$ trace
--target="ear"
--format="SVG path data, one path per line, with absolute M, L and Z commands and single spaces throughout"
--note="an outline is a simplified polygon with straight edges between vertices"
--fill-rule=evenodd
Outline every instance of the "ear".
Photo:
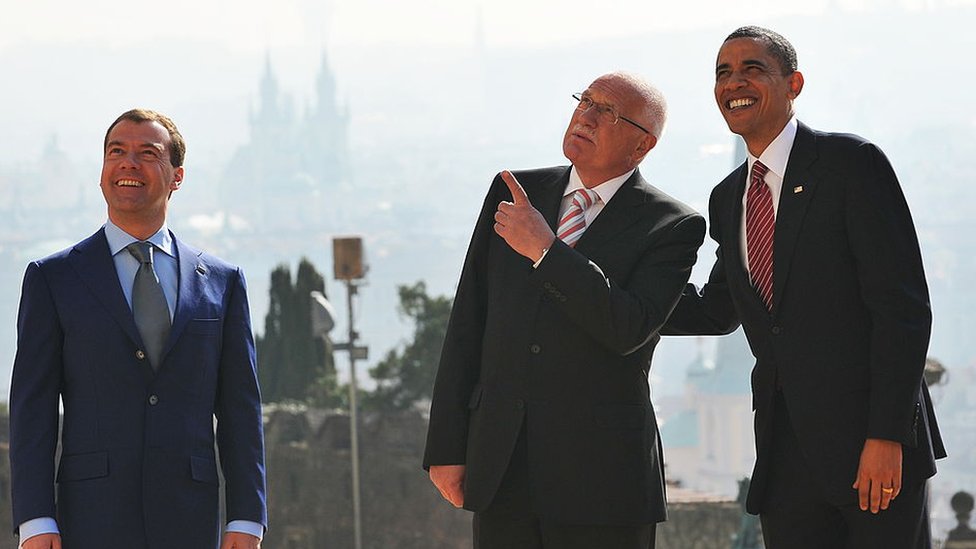
M 804 81 L 802 73 L 798 71 L 794 71 L 788 78 L 788 83 L 790 91 L 789 95 L 790 99 L 795 99 L 801 92 L 803 87 Z
M 636 150 L 635 154 L 641 157 L 645 155 L 656 146 L 657 142 L 657 138 L 653 135 L 649 134 L 645 134 L 641 141 L 640 141 Z
M 640 163 L 649 151 L 655 147 L 657 143 L 657 137 L 650 134 L 645 134 L 633 152 L 633 158 L 635 161 L 635 165 Z
M 181 165 L 181 167 L 175 168 L 173 175 L 173 179 L 170 185 L 170 192 L 174 191 L 179 190 L 184 176 L 184 169 Z

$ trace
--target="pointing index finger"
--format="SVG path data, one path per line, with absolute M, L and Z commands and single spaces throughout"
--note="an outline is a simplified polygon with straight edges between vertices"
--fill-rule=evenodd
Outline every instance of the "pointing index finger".
M 514 204 L 528 204 L 529 200 L 524 190 L 513 174 L 507 170 L 501 172 L 501 177 L 506 184 L 512 195 Z

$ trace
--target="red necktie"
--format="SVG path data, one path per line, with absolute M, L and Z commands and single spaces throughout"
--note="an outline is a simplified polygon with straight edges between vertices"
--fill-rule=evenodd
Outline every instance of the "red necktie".
M 773 245 L 775 221 L 771 193 L 763 178 L 769 169 L 758 160 L 753 164 L 747 196 L 746 219 L 746 234 L 749 272 L 752 283 L 768 310 L 772 311 L 773 301 Z
M 560 221 L 557 230 L 557 237 L 571 247 L 574 247 L 576 243 L 582 235 L 586 227 L 585 214 L 585 210 L 595 203 L 598 197 L 597 192 L 586 189 L 580 189 L 575 191 L 570 205 Z

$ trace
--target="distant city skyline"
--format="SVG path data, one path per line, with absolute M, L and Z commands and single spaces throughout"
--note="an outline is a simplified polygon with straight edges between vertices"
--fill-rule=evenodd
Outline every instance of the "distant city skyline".
M 654 8 L 647 2 L 522 1 L 424 0 L 417 2 L 287 0 L 272 4 L 172 0 L 164 6 L 133 4 L 120 7 L 101 0 L 66 5 L 52 0 L 24 3 L 0 0 L 0 64 L 4 70 L 0 115 L 0 327 L 0 400 L 6 397 L 20 284 L 27 261 L 69 245 L 96 230 L 106 214 L 97 186 L 104 129 L 121 111 L 138 104 L 172 114 L 188 142 L 186 183 L 173 199 L 170 226 L 183 238 L 243 266 L 248 279 L 254 328 L 263 332 L 270 270 L 283 261 L 293 268 L 303 254 L 331 279 L 328 233 L 362 233 L 370 270 L 356 315 L 373 364 L 410 332 L 396 311 L 396 285 L 425 280 L 432 295 L 452 295 L 470 232 L 490 179 L 498 170 L 565 163 L 558 145 L 574 104 L 570 96 L 602 72 L 625 68 L 649 77 L 665 92 L 671 108 L 666 135 L 640 168 L 647 180 L 704 212 L 710 190 L 732 167 L 734 142 L 712 98 L 713 65 L 719 43 L 735 26 L 756 23 L 779 30 L 796 44 L 807 83 L 796 105 L 800 119 L 825 129 L 860 133 L 883 147 L 897 171 L 916 220 L 932 297 L 934 325 L 930 354 L 946 363 L 953 383 L 940 389 L 959 414 L 939 416 L 963 434 L 976 396 L 964 392 L 976 366 L 976 350 L 968 345 L 976 295 L 967 283 L 976 275 L 976 189 L 969 182 L 976 167 L 976 113 L 971 105 L 972 78 L 964 68 L 976 44 L 969 27 L 976 18 L 976 0 L 758 2 L 745 13 L 741 4 L 707 1 Z M 265 178 L 245 184 L 236 175 L 256 165 L 244 159 L 256 144 L 251 117 L 260 109 L 262 81 L 270 71 L 281 97 L 294 108 L 296 126 L 324 94 L 336 103 L 334 122 L 348 142 L 349 181 L 332 193 L 310 199 L 326 211 L 317 235 L 308 234 L 299 215 L 286 233 L 256 228 L 253 235 L 230 239 L 230 194 L 286 210 L 279 182 L 297 182 L 279 162 L 265 162 Z M 664 338 L 652 366 L 655 405 L 682 395 L 687 369 L 699 351 L 695 341 Z M 960 487 L 972 489 L 972 436 L 950 438 L 950 456 L 934 486 L 946 494 Z M 692 280 L 702 282 L 714 257 L 714 246 L 706 241 Z M 327 59 L 335 90 L 322 94 L 323 59 Z M 329 280 L 330 298 L 340 302 L 345 293 Z M 348 369 L 345 356 L 336 357 L 340 376 Z

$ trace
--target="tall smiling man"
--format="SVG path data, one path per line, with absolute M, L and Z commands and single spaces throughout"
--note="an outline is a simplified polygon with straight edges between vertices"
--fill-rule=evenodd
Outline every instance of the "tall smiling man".
M 704 221 L 697 213 L 647 183 L 636 168 L 660 137 L 665 121 L 665 102 L 660 92 L 632 75 L 613 73 L 599 77 L 580 95 L 563 140 L 563 152 L 573 165 L 499 174 L 489 189 L 465 259 L 435 383 L 425 459 L 432 481 L 450 503 L 474 511 L 474 546 L 479 549 L 646 549 L 654 546 L 655 523 L 665 519 L 662 455 L 647 380 L 659 329 L 679 297 L 704 236 Z
M 10 449 L 13 519 L 25 549 L 110 549 L 217 548 L 220 535 L 218 466 L 214 450 L 215 432 L 226 495 L 227 526 L 221 549 L 257 549 L 266 524 L 263 433 L 253 340 L 242 271 L 175 238 L 166 225 L 168 202 L 183 180 L 185 144 L 172 120 L 149 110 L 131 110 L 123 114 L 107 129 L 100 186 L 108 207 L 108 221 L 95 234 L 64 251 L 31 263 L 25 275 L 18 321 L 18 339 L 10 395 Z M 63 406 L 63 425 L 59 439 L 59 399 Z M 55 477 L 55 450 L 60 441 L 61 454 Z
M 926 505 L 926 479 L 935 473 L 934 459 L 945 455 L 926 386 L 921 380 L 932 323 L 927 288 L 912 218 L 895 175 L 880 149 L 856 135 L 816 132 L 795 119 L 793 103 L 805 84 L 792 45 L 780 35 L 764 28 L 742 27 L 727 37 L 719 52 L 715 72 L 715 99 L 731 131 L 744 138 L 749 158 L 714 189 L 709 204 L 710 235 L 719 245 L 716 262 L 701 293 L 689 286 L 670 319 L 664 333 L 729 333 L 741 323 L 757 360 L 752 379 L 758 456 L 746 507 L 761 516 L 766 546 L 771 549 L 818 549 L 925 548 L 930 546 Z

